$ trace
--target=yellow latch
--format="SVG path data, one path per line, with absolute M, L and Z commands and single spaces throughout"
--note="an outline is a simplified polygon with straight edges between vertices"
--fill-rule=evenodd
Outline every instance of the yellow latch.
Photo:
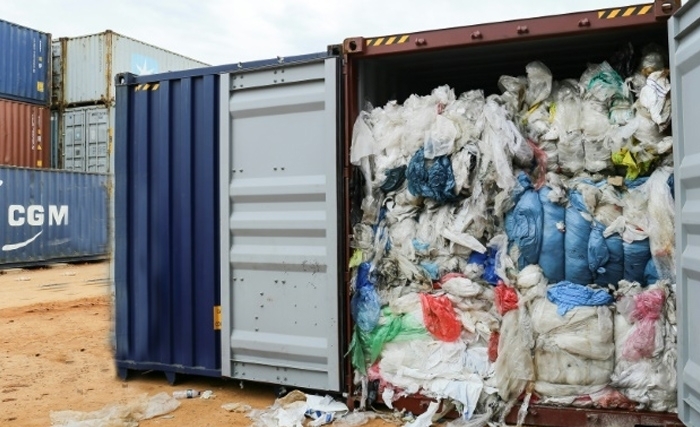
M 222 324 L 222 311 L 221 306 L 214 306 L 213 311 L 214 326 L 214 330 L 221 330 Z

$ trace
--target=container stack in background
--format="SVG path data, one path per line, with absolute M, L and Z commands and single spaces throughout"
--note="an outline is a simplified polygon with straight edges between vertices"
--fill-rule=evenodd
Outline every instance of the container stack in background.
M 129 72 L 140 75 L 199 67 L 205 64 L 109 31 L 83 37 L 52 39 L 52 35 L 0 20 L 0 268 L 12 266 L 43 265 L 61 261 L 73 262 L 109 258 L 113 239 L 113 207 L 111 201 L 111 175 L 112 139 L 114 134 L 115 74 Z
M 0 19 L 0 165 L 45 168 L 50 166 L 51 141 L 49 104 L 50 100 L 50 47 L 51 35 L 12 23 Z
M 51 102 L 54 137 L 56 148 L 53 153 L 53 167 L 67 170 L 111 173 L 111 146 L 114 133 L 115 75 L 121 72 L 143 75 L 201 67 L 206 64 L 107 30 L 101 33 L 73 38 L 61 38 L 52 42 L 52 91 Z M 159 88 L 148 88 L 155 91 Z

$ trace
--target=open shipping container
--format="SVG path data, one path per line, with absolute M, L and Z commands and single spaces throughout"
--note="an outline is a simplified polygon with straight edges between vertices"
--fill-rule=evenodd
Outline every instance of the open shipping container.
M 196 373 L 328 391 L 353 393 L 351 362 L 345 358 L 351 334 L 348 266 L 353 197 L 359 184 L 348 159 L 354 121 L 365 104 L 381 105 L 448 84 L 458 93 L 473 89 L 500 94 L 496 83 L 501 75 L 521 75 L 527 63 L 538 60 L 548 65 L 556 79 L 578 78 L 589 63 L 606 61 L 625 41 L 640 47 L 652 42 L 668 47 L 673 86 L 673 124 L 675 167 L 678 337 L 678 414 L 531 406 L 526 425 L 590 425 L 603 420 L 628 425 L 700 424 L 700 358 L 698 338 L 688 327 L 699 321 L 688 306 L 698 298 L 695 195 L 700 184 L 694 146 L 695 121 L 691 121 L 700 53 L 696 30 L 700 17 L 700 1 L 691 1 L 679 11 L 673 2 L 658 1 L 650 4 L 426 32 L 344 40 L 341 56 L 335 49 L 317 56 L 210 68 L 197 72 L 145 77 L 119 76 L 117 93 L 116 228 L 117 367 L 124 378 L 130 370 L 159 369 L 173 381 L 177 373 Z M 426 408 L 428 399 L 417 398 L 400 403 L 417 413 Z

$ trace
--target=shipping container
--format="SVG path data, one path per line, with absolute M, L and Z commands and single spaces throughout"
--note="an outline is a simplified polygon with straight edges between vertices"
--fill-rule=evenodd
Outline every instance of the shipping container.
M 61 122 L 61 113 L 57 110 L 51 110 L 50 115 L 51 125 L 51 153 L 50 168 L 57 169 L 62 169 L 62 160 L 60 154 L 62 151 Z
M 115 165 L 115 247 L 114 266 L 116 309 L 116 364 L 120 376 L 126 378 L 130 371 L 152 369 L 165 372 L 171 382 L 181 373 L 221 376 L 221 360 L 219 220 L 219 166 L 218 157 L 220 106 L 219 73 L 233 70 L 274 69 L 281 63 L 276 60 L 143 77 L 130 75 L 118 76 Z M 321 54 L 281 60 L 287 62 L 305 64 L 327 55 Z
M 108 176 L 101 174 L 92 174 L 40 169 L 0 167 L 0 209 L 2 221 L 0 225 L 0 268 L 15 266 L 38 266 L 60 261 L 75 261 L 101 259 L 109 257 L 108 226 Z
M 117 73 L 130 72 L 139 75 L 146 75 L 206 66 L 207 64 L 107 30 L 103 33 L 71 38 L 62 38 L 53 42 L 53 75 L 54 83 L 53 106 L 62 107 L 100 103 L 106 105 L 111 105 L 114 101 L 114 77 Z
M 62 153 L 63 169 L 68 170 L 106 173 L 111 172 L 110 162 L 111 131 L 114 127 L 113 107 L 95 106 L 88 107 L 67 108 L 61 116 L 62 136 Z
M 50 167 L 51 145 L 51 121 L 49 108 L 38 105 L 0 99 L 0 165 L 42 168 Z
M 653 42 L 668 49 L 672 81 L 677 273 L 678 413 L 531 405 L 524 423 L 544 426 L 637 425 L 700 425 L 700 347 L 691 327 L 700 320 L 689 307 L 697 298 L 697 186 L 696 125 L 689 118 L 694 110 L 700 46 L 696 36 L 700 13 L 700 1 L 693 0 L 679 10 L 676 2 L 660 1 L 649 4 L 417 33 L 346 39 L 342 47 L 342 61 L 332 53 L 295 61 L 286 60 L 208 68 L 195 75 L 179 73 L 149 77 L 122 76 L 117 102 L 116 165 L 116 229 L 117 365 L 123 378 L 130 370 L 159 369 L 173 379 L 176 373 L 201 371 L 205 374 L 334 392 L 347 392 L 350 400 L 356 400 L 352 363 L 347 356 L 354 325 L 350 316 L 351 238 L 358 213 L 362 180 L 359 170 L 349 162 L 353 125 L 366 105 L 382 106 L 393 100 L 403 101 L 413 94 L 426 95 L 438 86 L 449 85 L 458 93 L 480 88 L 488 95 L 502 93 L 497 84 L 502 75 L 520 76 L 531 61 L 545 62 L 556 79 L 579 78 L 589 64 L 605 62 L 629 41 L 636 51 Z M 196 273 L 202 255 L 218 253 L 220 272 L 203 280 Z M 207 176 L 204 195 L 195 181 L 197 166 L 214 162 L 219 178 Z M 188 161 L 175 154 L 161 163 L 162 146 L 173 138 L 182 142 Z M 394 403 L 415 413 L 426 411 L 431 399 L 414 396 Z M 197 83 L 210 78 L 219 88 L 219 97 L 197 90 Z M 209 328 L 205 336 L 194 333 L 198 319 Z M 176 352 L 186 355 L 189 364 L 177 364 Z M 188 99 L 175 97 L 181 84 Z M 515 424 L 517 405 L 506 419 Z M 187 332 L 173 339 L 172 330 Z M 196 355 L 213 362 L 204 366 Z M 202 151 L 190 151 L 202 143 Z M 217 224 L 214 231 L 203 225 Z M 167 316 L 147 315 L 166 312 Z
M 51 35 L 8 22 L 0 19 L 0 98 L 9 99 L 41 105 L 48 105 L 50 101 L 51 75 L 51 58 L 50 49 Z

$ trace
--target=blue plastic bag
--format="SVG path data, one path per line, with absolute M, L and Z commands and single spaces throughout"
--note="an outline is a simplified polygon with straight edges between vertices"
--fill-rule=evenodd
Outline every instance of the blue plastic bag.
M 483 279 L 488 283 L 492 285 L 497 285 L 500 279 L 496 272 L 496 259 L 498 255 L 498 251 L 493 248 L 488 248 L 487 253 L 484 254 L 476 252 L 472 252 L 468 260 L 468 264 L 477 264 L 484 267 L 484 271 L 481 277 Z
M 650 259 L 645 269 L 644 273 L 646 282 L 650 285 L 655 284 L 659 279 L 659 275 L 653 259 Z
M 643 286 L 647 285 L 647 281 L 645 277 L 645 271 L 647 264 L 651 259 L 650 245 L 648 238 L 643 240 L 634 241 L 630 243 L 624 242 L 623 244 L 624 256 L 624 279 L 631 282 L 637 282 Z
M 370 276 L 371 265 L 365 261 L 358 268 L 356 286 L 356 290 L 351 299 L 351 313 L 356 325 L 364 332 L 369 332 L 373 330 L 379 322 L 381 310 L 381 303 L 378 294 Z
M 563 281 L 550 287 L 547 291 L 547 297 L 549 301 L 557 305 L 557 313 L 563 317 L 568 311 L 579 306 L 599 306 L 608 305 L 613 303 L 613 297 L 606 291 L 601 289 L 594 290 L 587 286 L 573 283 L 567 281 Z
M 558 226 L 565 226 L 566 210 L 564 207 L 549 200 L 548 196 L 551 191 L 550 187 L 544 187 L 539 190 L 539 196 L 543 211 L 543 223 L 542 244 L 539 259 L 539 264 L 543 272 L 549 283 L 556 283 L 565 279 L 565 231 Z
M 405 173 L 410 193 L 417 196 L 423 196 L 434 200 L 441 203 L 445 203 L 456 199 L 455 189 L 456 185 L 450 158 L 446 156 L 435 157 L 431 166 L 427 167 L 424 155 L 423 148 L 420 148 L 414 155 L 410 161 Z
M 618 282 L 624 278 L 624 254 L 622 237 L 617 233 L 603 239 L 607 250 L 607 261 L 597 269 L 594 279 L 594 283 L 604 286 L 611 284 L 617 286 Z M 597 224 L 592 231 L 591 235 L 593 240 L 593 233 L 600 232 L 601 238 L 603 230 Z M 592 243 L 589 242 L 589 249 Z
M 520 256 L 518 260 L 518 265 L 521 269 L 528 265 L 534 264 L 538 264 L 542 245 L 543 210 L 538 193 L 533 188 L 529 178 L 524 172 L 520 172 L 518 178 L 522 191 L 517 186 L 514 192 L 515 196 L 514 200 L 516 204 L 514 208 L 506 214 L 505 221 L 505 227 L 510 243 L 518 246 L 520 250 Z
M 582 213 L 588 213 L 582 195 L 577 191 L 571 190 L 569 194 L 570 205 L 566 210 L 565 256 L 565 277 L 567 281 L 583 285 L 592 283 L 593 277 L 589 268 L 588 255 L 588 247 L 591 231 L 591 222 L 582 216 Z

